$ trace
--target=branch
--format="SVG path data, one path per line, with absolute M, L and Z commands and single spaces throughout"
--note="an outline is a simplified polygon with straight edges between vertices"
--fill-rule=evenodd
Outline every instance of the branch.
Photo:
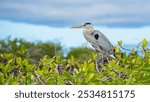
M 137 46 L 135 52 L 143 52 L 140 50 L 138 50 L 141 44 L 141 41 Z M 132 52 L 131 51 L 133 50 L 129 49 L 128 49 L 124 47 L 119 45 L 119 47 L 123 49 L 124 50 Z
M 124 47 L 119 45 L 119 47 L 123 49 L 124 50 L 129 51 L 133 51 L 130 49 L 124 48 Z
M 32 71 L 33 76 L 39 80 L 42 84 L 42 85 L 46 85 L 46 84 L 43 79 L 42 79 L 40 75 L 37 75 L 33 72 Z
M 139 49 L 141 44 L 142 44 L 142 41 L 140 42 L 139 43 L 136 48 L 137 48 L 136 51 L 137 52 L 141 52 L 137 50 Z

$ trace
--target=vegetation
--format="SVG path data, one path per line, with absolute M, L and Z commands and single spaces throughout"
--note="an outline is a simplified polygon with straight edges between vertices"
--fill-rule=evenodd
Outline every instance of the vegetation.
M 130 55 L 121 52 L 120 48 L 123 42 L 118 42 L 119 47 L 114 47 L 116 55 L 116 59 L 110 60 L 107 64 L 99 63 L 103 68 L 99 73 L 95 68 L 96 52 L 90 49 L 84 48 L 74 48 L 70 50 L 66 57 L 64 57 L 64 53 L 60 44 L 56 44 L 51 42 L 43 43 L 40 42 L 36 43 L 32 43 L 21 40 L 16 39 L 12 41 L 8 39 L 9 40 L 0 40 L 0 85 L 29 85 L 33 84 L 40 85 L 40 84 L 45 85 L 98 85 L 125 85 L 146 84 L 150 84 L 150 52 L 147 46 L 148 44 L 145 38 L 139 46 L 141 53 L 139 56 L 139 52 L 133 49 Z

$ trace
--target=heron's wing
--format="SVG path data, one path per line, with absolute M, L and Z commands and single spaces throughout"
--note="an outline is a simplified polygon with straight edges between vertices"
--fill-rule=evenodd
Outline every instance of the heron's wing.
M 100 31 L 96 30 L 92 33 L 92 35 L 95 40 L 95 42 L 94 40 L 95 44 L 99 45 L 101 48 L 101 50 L 106 51 L 108 52 L 112 50 L 112 45 L 108 38 L 102 33 Z

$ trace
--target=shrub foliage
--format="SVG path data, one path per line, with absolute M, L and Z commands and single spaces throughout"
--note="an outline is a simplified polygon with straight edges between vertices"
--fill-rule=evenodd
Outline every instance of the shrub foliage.
M 12 41 L 8 40 L 7 41 L 1 40 L 0 43 L 0 84 L 3 85 L 32 85 L 30 84 L 39 85 L 95 85 L 121 85 L 150 84 L 150 53 L 147 47 L 148 44 L 145 38 L 139 46 L 141 50 L 140 55 L 138 53 L 140 52 L 133 50 L 135 49 L 131 50 L 129 55 L 121 52 L 120 47 L 114 47 L 116 55 L 116 59 L 110 60 L 107 64 L 99 63 L 103 68 L 103 70 L 99 72 L 95 69 L 95 64 L 96 54 L 93 50 L 85 49 L 78 48 L 78 49 L 71 50 L 67 57 L 63 56 L 62 48 L 59 44 L 49 43 L 41 43 L 35 44 L 16 39 L 16 40 Z M 118 42 L 119 46 L 122 46 L 122 41 Z

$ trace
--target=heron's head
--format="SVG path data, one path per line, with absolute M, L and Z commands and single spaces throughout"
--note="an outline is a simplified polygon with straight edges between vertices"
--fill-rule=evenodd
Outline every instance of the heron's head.
M 91 23 L 85 23 L 85 24 L 78 26 L 74 26 L 70 28 L 80 28 L 89 29 L 93 29 L 93 24 Z

